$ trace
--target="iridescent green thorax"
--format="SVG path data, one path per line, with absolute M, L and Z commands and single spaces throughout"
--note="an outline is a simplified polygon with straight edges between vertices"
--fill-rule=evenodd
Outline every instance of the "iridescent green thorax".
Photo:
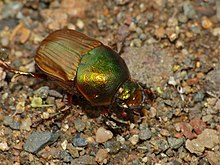
M 80 63 L 77 70 L 76 80 L 76 84 L 77 88 L 90 103 L 94 105 L 110 105 L 112 102 L 115 94 L 120 85 L 126 81 L 130 79 L 129 71 L 125 63 L 121 57 L 115 52 L 107 46 L 102 45 L 97 47 L 83 55 Z
M 143 104 L 144 100 L 144 94 L 143 89 L 137 82 L 131 81 L 126 81 L 125 83 L 121 85 L 117 92 L 116 97 L 116 101 L 118 105 L 124 108 L 129 108 L 133 109 L 134 108 L 138 108 Z

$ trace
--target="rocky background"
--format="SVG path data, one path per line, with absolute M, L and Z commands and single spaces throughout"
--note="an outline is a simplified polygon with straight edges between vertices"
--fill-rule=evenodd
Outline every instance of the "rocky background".
M 66 103 L 63 99 L 65 92 L 50 81 L 15 75 L 0 68 L 0 160 L 1 164 L 76 164 L 129 164 L 133 165 L 144 164 L 154 164 L 161 165 L 165 164 L 176 165 L 186 164 L 219 165 L 220 159 L 220 54 L 220 0 L 82 0 L 21 0 L 17 1 L 9 0 L 2 0 L 0 4 L 0 58 L 15 68 L 24 71 L 37 72 L 33 58 L 36 50 L 42 40 L 52 31 L 63 28 L 75 29 L 99 40 L 108 45 L 116 45 L 120 48 L 124 42 L 122 57 L 126 62 L 134 79 L 150 87 L 155 95 L 155 99 L 148 109 L 144 109 L 143 121 L 132 123 L 121 131 L 116 132 L 108 127 L 99 113 L 98 108 L 84 107 L 79 102 L 73 105 L 71 112 L 60 120 L 54 119 L 46 120 L 56 113 L 61 109 L 65 109 Z M 98 116 L 91 117 L 85 112 L 89 109 Z

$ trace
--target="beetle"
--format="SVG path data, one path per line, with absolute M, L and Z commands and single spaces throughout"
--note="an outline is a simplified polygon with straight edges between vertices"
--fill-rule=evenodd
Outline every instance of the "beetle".
M 36 64 L 42 72 L 55 82 L 70 94 L 80 94 L 94 106 L 108 106 L 112 104 L 116 104 L 123 109 L 135 109 L 143 106 L 146 93 L 139 83 L 131 79 L 130 73 L 126 64 L 119 54 L 97 40 L 89 37 L 77 31 L 68 29 L 61 29 L 51 33 L 42 41 L 37 50 L 34 59 Z M 12 68 L 1 60 L 0 62 L 0 66 L 14 73 L 22 75 L 29 75 L 34 77 L 38 77 L 38 73 L 25 72 L 19 71 Z

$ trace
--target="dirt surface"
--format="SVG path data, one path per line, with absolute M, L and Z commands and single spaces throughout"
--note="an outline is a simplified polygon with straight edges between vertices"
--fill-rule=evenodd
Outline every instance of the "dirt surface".
M 142 120 L 135 120 L 127 126 L 116 131 L 108 126 L 98 107 L 91 107 L 88 102 L 76 101 L 80 99 L 74 97 L 72 109 L 67 113 L 58 111 L 68 108 L 66 101 L 62 98 L 67 94 L 50 80 L 14 75 L 0 67 L 0 164 L 121 164 L 155 164 L 159 165 L 168 164 L 205 164 L 218 165 L 220 161 L 220 46 L 220 0 L 196 0 L 192 1 L 180 0 L 57 0 L 16 1 L 8 0 L 0 2 L 0 58 L 16 69 L 28 72 L 38 72 L 33 59 L 36 50 L 42 40 L 51 32 L 58 29 L 68 28 L 77 30 L 99 40 L 109 46 L 117 45 L 118 51 L 122 47 L 121 55 L 127 64 L 133 79 L 147 86 L 153 91 L 155 98 L 151 104 L 144 106 Z

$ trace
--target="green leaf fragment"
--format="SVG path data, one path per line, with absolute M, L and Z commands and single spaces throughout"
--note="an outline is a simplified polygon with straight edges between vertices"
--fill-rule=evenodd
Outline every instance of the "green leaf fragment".
M 158 86 L 156 89 L 159 94 L 163 94 L 165 92 Z
M 36 108 L 46 107 L 50 107 L 54 105 L 52 104 L 43 104 L 43 102 L 42 98 L 38 97 L 34 97 L 31 102 L 31 107 Z

